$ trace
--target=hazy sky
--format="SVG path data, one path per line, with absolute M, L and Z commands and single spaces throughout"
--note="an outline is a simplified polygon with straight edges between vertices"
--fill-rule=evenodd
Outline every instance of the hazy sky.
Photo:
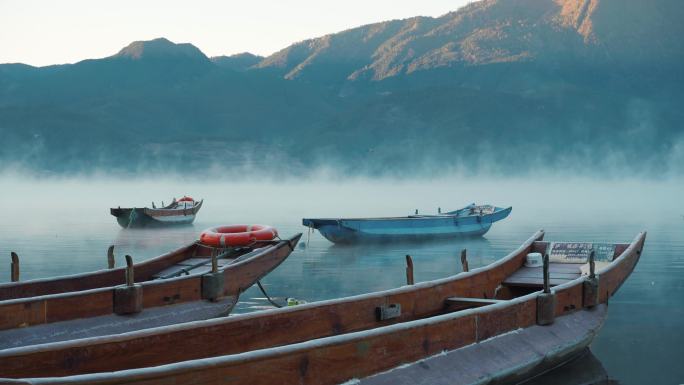
M 67 63 L 112 55 L 132 41 L 164 37 L 176 42 L 191 42 L 209 56 L 214 56 L 248 51 L 263 55 L 268 55 L 294 42 L 378 21 L 422 15 L 427 16 L 438 16 L 463 6 L 472 0 L 354 0 L 338 1 L 302 0 L 185 1 L 175 0 L 59 0 L 0 0 L 0 63 L 19 62 L 35 65 Z

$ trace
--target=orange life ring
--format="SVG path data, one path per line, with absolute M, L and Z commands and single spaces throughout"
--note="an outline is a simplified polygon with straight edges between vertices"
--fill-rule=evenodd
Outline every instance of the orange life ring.
M 204 231 L 200 235 L 200 242 L 206 245 L 216 247 L 220 247 L 245 246 L 250 244 L 255 241 L 265 241 L 272 240 L 278 236 L 277 230 L 271 226 L 263 225 L 229 225 L 210 228 Z

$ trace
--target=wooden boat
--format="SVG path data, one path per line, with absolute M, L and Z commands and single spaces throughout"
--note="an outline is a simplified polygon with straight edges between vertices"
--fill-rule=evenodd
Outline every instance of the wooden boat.
M 449 238 L 463 236 L 480 236 L 485 234 L 494 222 L 504 219 L 510 214 L 512 207 L 504 208 L 487 205 L 478 205 L 472 204 L 464 208 L 442 214 L 432 215 L 414 215 L 403 217 L 371 218 L 350 218 L 302 219 L 303 225 L 312 229 L 317 229 L 325 238 L 335 243 L 348 243 L 370 241 L 421 240 L 439 238 Z
M 127 255 L 129 266 L 61 277 L 0 284 L 0 348 L 37 344 L 90 336 L 105 335 L 226 315 L 231 311 L 241 293 L 275 268 L 288 257 L 301 237 L 301 232 L 290 239 L 254 242 L 250 246 L 230 248 L 215 248 L 196 242 L 164 255 L 134 265 Z
M 642 232 L 629 244 L 576 244 L 543 242 L 544 231 L 539 231 L 515 251 L 493 264 L 446 278 L 374 293 L 212 320 L 199 321 L 99 338 L 92 338 L 0 351 L 0 384 L 193 384 L 391 384 L 440 383 L 461 384 L 517 381 L 566 362 L 582 352 L 599 330 L 606 315 L 608 301 L 628 277 L 639 259 L 646 235 Z M 550 255 L 548 269 L 525 267 L 529 253 L 540 252 Z M 592 250 L 595 260 L 604 259 L 595 275 L 583 276 L 581 272 Z
M 111 215 L 115 216 L 120 226 L 124 228 L 149 227 L 157 227 L 159 226 L 191 224 L 194 220 L 203 203 L 203 200 L 197 201 L 190 197 L 185 196 L 178 200 L 174 199 L 169 205 L 160 208 L 156 208 L 153 202 L 153 207 L 133 208 L 123 208 L 119 207 L 110 209 Z

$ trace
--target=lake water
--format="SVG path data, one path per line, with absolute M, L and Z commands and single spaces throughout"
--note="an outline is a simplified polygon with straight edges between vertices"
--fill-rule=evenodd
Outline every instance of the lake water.
M 106 267 L 106 246 L 116 244 L 117 265 L 127 253 L 139 262 L 195 240 L 203 229 L 219 224 L 260 223 L 276 225 L 282 237 L 304 231 L 302 241 L 308 247 L 296 249 L 282 265 L 261 281 L 270 295 L 281 302 L 287 297 L 315 301 L 398 287 L 405 283 L 405 254 L 413 256 L 416 282 L 434 279 L 460 272 L 459 251 L 467 247 L 471 267 L 482 266 L 504 256 L 541 228 L 547 230 L 546 240 L 630 242 L 640 230 L 648 230 L 645 249 L 638 266 L 610 303 L 608 319 L 592 346 L 592 355 L 569 370 L 559 371 L 555 375 L 585 384 L 580 368 L 602 366 L 608 378 L 623 384 L 684 384 L 684 204 L 682 183 L 661 181 L 595 181 L 578 178 L 559 178 L 503 180 L 453 177 L 428 180 L 336 179 L 271 181 L 209 182 L 177 177 L 173 179 L 151 178 L 126 180 L 105 178 L 36 180 L 0 176 L 0 202 L 4 203 L 0 221 L 0 259 L 0 282 L 9 280 L 9 251 L 16 251 L 21 257 L 21 280 L 88 271 Z M 301 224 L 301 217 L 378 216 L 411 214 L 417 208 L 422 214 L 459 208 L 472 202 L 514 206 L 512 214 L 482 238 L 425 243 L 360 246 L 335 246 L 316 233 L 308 237 Z M 151 200 L 167 202 L 176 194 L 206 199 L 194 226 L 148 230 L 123 230 L 109 214 L 109 207 L 151 205 Z M 249 312 L 271 307 L 254 286 L 243 295 L 235 312 Z

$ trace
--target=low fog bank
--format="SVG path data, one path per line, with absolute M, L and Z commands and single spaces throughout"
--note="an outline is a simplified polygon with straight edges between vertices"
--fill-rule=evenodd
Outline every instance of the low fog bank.
M 451 150 L 447 144 L 424 140 L 408 141 L 402 145 L 381 146 L 347 150 L 348 155 L 331 148 L 310 148 L 302 146 L 297 155 L 277 149 L 257 151 L 246 145 L 237 150 L 184 151 L 179 149 L 154 155 L 137 153 L 119 161 L 106 151 L 98 152 L 86 160 L 83 155 L 60 157 L 51 161 L 34 158 L 30 155 L 39 153 L 40 149 L 33 149 L 0 163 L 0 175 L 35 178 L 92 178 L 107 177 L 144 179 L 160 177 L 205 180 L 314 180 L 324 178 L 378 178 L 428 180 L 450 176 L 490 178 L 586 177 L 594 180 L 633 178 L 652 180 L 665 180 L 684 177 L 684 138 L 661 146 L 658 152 L 651 146 L 633 146 L 622 148 L 609 142 L 595 147 L 579 143 L 565 146 L 537 144 L 493 147 L 491 144 L 474 142 L 462 144 L 460 149 Z
M 201 180 L 182 175 L 135 178 L 115 178 L 102 175 L 82 178 L 29 178 L 5 173 L 0 179 L 3 200 L 12 204 L 5 207 L 6 219 L 37 221 L 43 208 L 52 215 L 62 209 L 64 217 L 81 216 L 95 220 L 108 220 L 108 207 L 150 206 L 152 202 L 168 201 L 186 194 L 205 201 L 201 216 L 207 222 L 270 222 L 277 220 L 298 222 L 302 217 L 349 217 L 410 215 L 417 209 L 421 213 L 436 213 L 438 209 L 453 210 L 474 202 L 514 207 L 513 216 L 526 217 L 520 213 L 534 213 L 535 217 L 547 215 L 580 218 L 590 221 L 598 216 L 633 221 L 665 216 L 674 221 L 681 221 L 684 214 L 684 181 L 677 179 L 647 181 L 637 178 L 606 180 L 583 177 L 551 176 L 514 178 L 475 177 L 452 174 L 425 180 L 406 178 L 340 178 L 329 175 L 303 180 Z

